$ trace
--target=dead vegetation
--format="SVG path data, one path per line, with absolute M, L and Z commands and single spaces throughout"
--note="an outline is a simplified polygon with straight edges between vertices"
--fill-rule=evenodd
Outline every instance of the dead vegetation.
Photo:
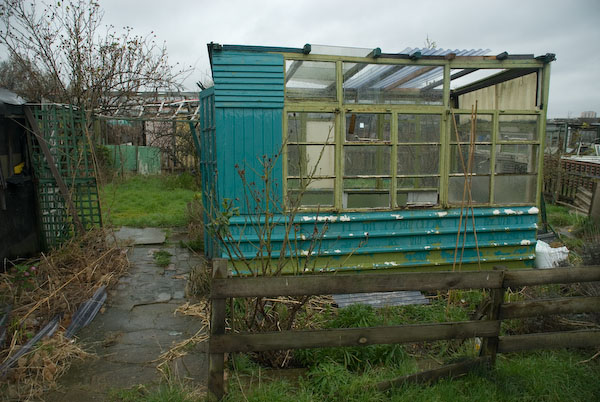
M 19 359 L 5 374 L 0 372 L 0 389 L 3 399 L 13 399 L 26 400 L 38 397 L 44 391 L 55 387 L 57 378 L 67 370 L 71 361 L 89 356 L 79 345 L 63 337 L 65 328 L 70 324 L 72 316 L 80 305 L 91 297 L 100 286 L 111 287 L 127 269 L 129 265 L 126 252 L 108 239 L 109 231 L 102 229 L 94 229 L 66 243 L 59 249 L 45 255 L 38 261 L 31 261 L 13 266 L 0 276 L 0 304 L 13 306 L 6 324 L 6 338 L 0 353 L 0 364 L 5 362 L 13 356 L 42 328 L 55 316 L 61 315 L 58 330 L 49 338 L 43 339 Z

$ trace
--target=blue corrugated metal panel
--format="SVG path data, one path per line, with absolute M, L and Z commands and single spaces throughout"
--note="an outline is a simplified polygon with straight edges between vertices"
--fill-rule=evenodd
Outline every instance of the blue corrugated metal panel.
M 217 108 L 282 108 L 284 100 L 284 63 L 282 54 L 270 54 L 251 52 L 235 52 L 222 51 L 213 53 L 212 63 L 215 94 L 215 104 Z
M 312 250 L 314 255 L 331 258 L 327 269 L 337 270 L 350 269 L 368 269 L 450 265 L 454 262 L 460 216 L 460 209 L 444 210 L 426 210 L 352 213 L 329 215 L 303 214 L 296 216 L 293 232 L 296 256 L 306 256 L 311 247 L 313 233 L 320 232 L 326 224 L 326 230 Z M 475 219 L 477 242 L 482 262 L 501 264 L 508 261 L 522 261 L 527 265 L 533 261 L 536 239 L 538 210 L 534 207 L 514 207 L 510 208 L 475 208 Z M 243 216 L 230 219 L 230 228 L 245 258 L 250 259 L 256 257 L 258 240 L 256 228 L 247 224 Z M 472 221 L 469 216 L 463 259 L 463 263 L 476 263 L 478 256 Z M 278 259 L 285 232 L 284 217 L 279 215 L 276 219 L 280 223 L 271 233 L 271 243 L 274 251 L 271 256 Z M 349 254 L 354 258 L 364 257 L 369 263 L 347 264 Z M 462 233 L 457 243 L 459 256 L 463 247 Z
M 235 205 L 239 205 L 242 213 L 253 212 L 255 207 L 252 201 L 252 197 L 246 197 L 245 190 L 264 191 L 263 169 L 263 159 L 268 164 L 269 158 L 273 158 L 280 153 L 282 145 L 282 110 L 270 108 L 241 108 L 216 108 L 216 116 L 217 131 L 218 191 L 221 199 L 237 200 Z M 277 200 L 281 201 L 282 158 L 278 157 L 272 161 L 270 188 Z M 243 184 L 239 174 L 243 169 L 248 185 Z M 249 198 L 249 202 L 244 201 Z

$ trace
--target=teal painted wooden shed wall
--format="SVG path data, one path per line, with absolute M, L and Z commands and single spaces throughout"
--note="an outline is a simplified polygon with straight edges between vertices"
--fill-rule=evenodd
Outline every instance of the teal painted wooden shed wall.
M 209 258 L 215 257 L 217 248 L 216 241 L 206 229 L 215 215 L 214 207 L 218 207 L 218 195 L 216 191 L 217 183 L 216 123 L 215 116 L 214 87 L 201 92 L 199 96 L 199 122 L 198 126 L 199 130 L 194 130 L 193 124 L 190 126 L 191 132 L 194 137 L 194 142 L 198 148 L 202 186 L 202 197 L 204 216 L 204 251 Z
M 269 54 L 253 52 L 231 52 L 221 51 L 213 53 L 212 62 L 212 67 L 215 92 L 215 104 L 217 108 L 267 108 L 282 109 L 284 102 L 284 83 L 283 56 L 279 54 Z
M 283 56 L 279 54 L 265 54 L 254 52 L 215 52 L 212 59 L 214 87 L 200 93 L 200 120 L 201 166 L 203 182 L 203 202 L 207 210 L 206 222 L 211 221 L 210 208 L 219 207 L 224 199 L 233 200 L 243 214 L 253 213 L 257 207 L 244 191 L 250 187 L 259 193 L 264 190 L 264 181 L 261 177 L 264 170 L 264 163 L 270 165 L 271 180 L 270 187 L 281 201 L 282 162 L 279 155 L 282 145 L 282 113 L 284 98 Z M 205 232 L 205 246 L 208 256 L 212 257 L 218 254 L 216 241 Z M 244 186 L 239 172 L 244 172 L 248 185 Z

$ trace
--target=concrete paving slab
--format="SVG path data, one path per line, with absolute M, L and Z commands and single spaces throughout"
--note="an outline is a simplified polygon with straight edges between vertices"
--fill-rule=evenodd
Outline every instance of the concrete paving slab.
M 124 242 L 131 242 L 136 245 L 147 245 L 162 244 L 165 242 L 166 238 L 164 231 L 158 228 L 143 228 L 121 227 L 115 234 L 117 240 Z
M 156 359 L 173 345 L 191 337 L 203 326 L 197 318 L 173 314 L 177 307 L 185 302 L 186 275 L 190 270 L 189 262 L 196 258 L 187 250 L 179 248 L 147 246 L 138 246 L 129 250 L 128 257 L 132 265 L 127 276 L 123 277 L 117 286 L 109 291 L 105 311 L 97 315 L 93 322 L 78 333 L 78 341 L 97 354 L 97 358 L 76 362 L 65 376 L 60 381 L 60 390 L 43 395 L 46 401 L 108 401 L 111 390 L 128 388 L 141 384 L 154 387 L 160 381 L 161 375 L 156 369 Z M 196 385 L 205 385 L 207 370 L 206 346 L 202 344 L 190 350 L 188 355 L 171 363 L 171 372 L 180 378 L 193 379 Z M 173 254 L 172 262 L 177 270 L 166 271 L 154 263 L 153 252 L 162 248 Z

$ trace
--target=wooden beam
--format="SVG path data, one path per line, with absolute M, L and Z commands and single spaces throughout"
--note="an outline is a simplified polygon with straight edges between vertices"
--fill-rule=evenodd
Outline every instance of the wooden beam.
M 509 271 L 505 273 L 503 286 L 513 288 L 517 287 L 530 286 L 561 283 L 560 284 L 583 282 L 600 281 L 600 266 L 588 266 L 590 267 L 570 268 L 572 267 L 550 269 L 544 270 L 536 269 Z
M 600 346 L 600 330 L 581 330 L 579 331 L 570 331 L 560 332 L 540 333 L 499 337 L 498 353 L 503 353 L 516 352 L 540 349 L 580 348 L 584 348 Z
M 490 297 L 491 301 L 487 315 L 487 320 L 498 320 L 500 315 L 500 308 L 504 300 L 505 290 L 504 288 L 493 288 L 490 292 Z M 480 351 L 481 356 L 489 356 L 491 365 L 495 364 L 498 347 L 499 333 L 497 333 L 489 337 L 483 339 Z M 493 268 L 503 275 L 506 271 L 506 268 L 498 267 Z
M 69 213 L 72 217 L 75 230 L 77 233 L 82 234 L 86 231 L 79 218 L 78 214 L 67 187 L 60 174 L 57 168 L 53 157 L 47 145 L 46 140 L 40 130 L 38 124 L 29 107 L 24 107 L 25 115 L 41 149 L 45 157 L 51 172 L 55 180 L 60 192 L 64 199 Z
M 224 356 L 223 352 L 214 352 L 212 345 L 214 338 L 225 333 L 226 305 L 226 300 L 223 298 L 211 300 L 210 332 L 211 336 L 209 342 L 209 348 L 210 352 L 209 357 L 208 390 L 212 397 L 220 400 L 225 396 L 224 379 Z M 227 260 L 223 259 L 213 259 L 213 278 L 227 278 Z
M 295 349 L 327 347 L 356 346 L 362 346 L 380 344 L 395 344 L 441 340 L 446 339 L 462 339 L 474 337 L 482 337 L 495 335 L 499 333 L 500 321 L 467 321 L 449 323 L 410 325 L 364 328 L 352 328 L 306 331 L 294 331 L 216 335 L 211 336 L 209 347 L 211 353 L 244 352 Z
M 475 82 L 456 89 L 451 92 L 451 96 L 455 97 L 484 88 L 499 84 L 513 79 L 539 71 L 537 68 L 517 68 L 507 70 Z
M 500 319 L 505 319 L 529 317 L 542 315 L 596 312 L 600 311 L 600 295 L 593 297 L 572 297 L 566 298 L 544 299 L 509 303 L 503 304 L 500 308 Z
M 490 360 L 489 356 L 483 356 L 478 358 L 468 360 L 448 365 L 438 368 L 421 372 L 391 380 L 385 381 L 377 384 L 376 389 L 381 392 L 407 384 L 429 384 L 444 378 L 456 378 L 464 375 L 476 368 L 488 365 Z
M 211 286 L 211 298 L 240 297 L 254 297 L 289 296 L 380 292 L 404 290 L 414 290 L 427 291 L 451 289 L 465 289 L 498 288 L 502 285 L 502 273 L 497 271 L 478 271 L 476 272 L 435 272 L 413 273 L 372 274 L 368 275 L 315 275 L 272 277 L 241 277 L 222 279 L 213 279 Z

